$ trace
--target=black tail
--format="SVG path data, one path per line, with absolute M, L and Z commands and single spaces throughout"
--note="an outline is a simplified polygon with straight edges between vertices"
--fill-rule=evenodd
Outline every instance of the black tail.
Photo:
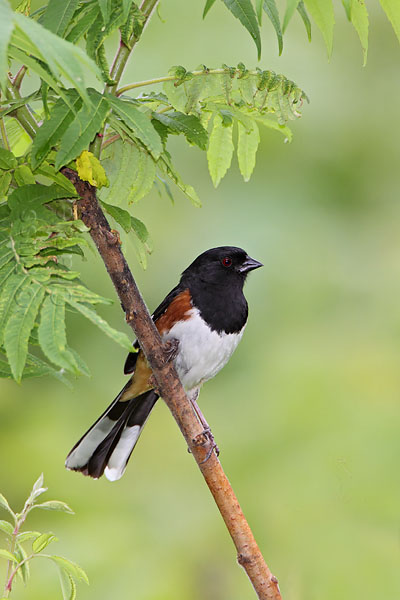
M 157 394 L 152 390 L 128 401 L 119 400 L 125 389 L 125 387 L 114 401 L 77 443 L 68 454 L 65 465 L 69 469 L 79 471 L 94 478 L 99 478 L 104 472 L 108 480 L 113 481 L 122 477 L 128 461 L 148 417 L 158 398 Z

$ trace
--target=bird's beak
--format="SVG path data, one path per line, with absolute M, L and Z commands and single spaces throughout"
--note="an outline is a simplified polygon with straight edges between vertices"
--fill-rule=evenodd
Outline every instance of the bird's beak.
M 245 261 L 239 269 L 240 273 L 246 273 L 252 270 L 262 267 L 263 265 L 262 263 L 250 257 L 247 257 Z

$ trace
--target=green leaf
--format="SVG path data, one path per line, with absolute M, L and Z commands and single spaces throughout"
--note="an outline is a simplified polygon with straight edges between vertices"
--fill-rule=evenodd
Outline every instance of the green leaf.
M 63 600 L 76 600 L 76 584 L 73 578 L 68 572 L 61 568 L 59 568 L 60 583 L 63 596 Z
M 4 344 L 7 356 L 14 378 L 17 382 L 21 381 L 22 374 L 26 361 L 28 346 L 28 341 L 30 334 L 35 322 L 36 316 L 43 299 L 45 291 L 41 284 L 33 282 L 22 291 L 18 298 L 18 302 L 6 324 L 4 334 Z
M 292 132 L 286 125 L 282 125 L 264 115 L 255 115 L 255 120 L 259 123 L 270 129 L 276 130 L 277 131 L 284 135 L 287 141 L 291 143 L 293 135 Z
M 17 573 L 21 576 L 25 586 L 30 576 L 29 559 L 24 562 L 23 561 L 28 557 L 23 547 L 17 542 L 16 544 L 15 553 L 18 559 L 18 562 L 21 563 Z
M 210 9 L 211 9 L 215 2 L 215 0 L 206 0 L 206 3 L 203 12 L 203 19 L 205 18 Z
M 41 535 L 40 532 L 34 531 L 25 531 L 23 532 L 18 534 L 17 539 L 19 543 L 22 543 L 35 539 Z
M 329 58 L 332 52 L 333 38 L 333 30 L 335 21 L 333 9 L 332 0 L 304 0 L 307 7 L 314 20 L 321 32 L 325 41 L 328 54 Z
M 138 139 L 146 146 L 155 159 L 158 159 L 163 149 L 160 137 L 151 123 L 150 118 L 130 103 L 107 94 L 107 101 L 113 110 L 133 132 Z
M 182 180 L 180 176 L 174 169 L 167 157 L 163 156 L 158 163 L 159 168 L 164 172 L 189 199 L 195 207 L 201 207 L 201 202 L 194 188 L 190 185 L 185 184 Z
M 255 8 L 258 22 L 261 27 L 262 22 L 262 18 L 263 6 L 264 0 L 256 0 L 255 3 Z
M 45 63 L 56 79 L 63 77 L 68 80 L 86 102 L 89 103 L 86 88 L 85 79 L 90 74 L 100 79 L 101 75 L 97 66 L 82 49 L 62 39 L 33 20 L 21 14 L 14 14 L 15 26 L 12 42 L 23 51 L 34 56 Z
M 66 104 L 62 98 L 58 99 L 51 111 L 48 119 L 43 122 L 36 135 L 32 145 L 31 158 L 31 163 L 34 170 L 38 167 L 50 151 L 53 146 L 58 142 L 68 129 L 82 105 L 82 100 L 74 90 L 68 90 L 64 93 L 68 96 L 69 105 Z
M 275 0 L 264 0 L 263 6 L 264 10 L 268 16 L 275 30 L 277 37 L 278 42 L 279 54 L 280 55 L 282 54 L 283 46 L 283 41 L 282 32 L 281 28 L 279 15 Z
M 208 136 L 207 132 L 202 125 L 198 117 L 192 115 L 188 115 L 181 112 L 161 113 L 153 112 L 153 118 L 162 123 L 173 133 L 179 134 L 180 133 L 184 134 L 189 143 L 194 144 L 203 150 L 205 150 L 207 146 Z
M 12 178 L 12 176 L 11 172 L 7 171 L 2 174 L 0 174 L 0 199 L 5 198 L 8 194 L 9 189 Z
M 86 11 L 83 12 L 83 16 L 80 16 L 79 20 L 75 26 L 70 29 L 65 39 L 75 45 L 81 37 L 85 35 L 92 25 L 99 17 L 99 6 L 96 4 L 94 4 Z
M 61 37 L 63 37 L 71 21 L 80 0 L 63 0 L 61 3 L 60 0 L 49 0 L 44 15 L 42 23 L 44 27 Z
M 87 149 L 89 144 L 100 130 L 108 111 L 107 103 L 102 95 L 94 90 L 88 89 L 91 102 L 90 106 L 84 105 L 79 111 L 70 125 L 61 138 L 60 149 L 56 158 L 55 168 L 59 169 L 66 164 L 80 155 L 83 150 Z
M 306 10 L 303 0 L 301 0 L 298 5 L 297 7 L 297 11 L 298 11 L 303 21 L 307 34 L 309 42 L 311 42 L 311 36 L 312 38 L 311 29 L 311 23 Z
M 102 154 L 102 163 L 110 184 L 108 188 L 102 188 L 99 194 L 101 199 L 113 205 L 123 203 L 129 203 L 137 202 L 147 194 L 151 189 L 153 185 L 156 173 L 156 168 L 155 163 L 151 156 L 143 149 L 134 144 L 129 141 L 118 140 L 105 148 Z
M 10 276 L 2 289 L 0 297 L 0 345 L 3 344 L 4 329 L 10 315 L 17 305 L 18 296 L 23 289 L 30 284 L 30 277 L 23 273 L 19 273 Z
M 73 355 L 67 346 L 65 324 L 65 298 L 60 294 L 55 293 L 47 296 L 42 305 L 40 323 L 38 331 L 39 343 L 46 357 L 56 365 L 74 373 L 78 374 L 79 370 L 78 366 Z
M 260 140 L 259 132 L 257 124 L 253 121 L 251 130 L 246 129 L 239 121 L 238 124 L 238 146 L 237 150 L 239 167 L 241 174 L 246 182 L 249 180 L 254 169 L 256 160 L 256 154 Z
M 242 24 L 248 31 L 253 39 L 257 47 L 258 59 L 260 59 L 261 53 L 261 41 L 259 28 L 255 12 L 250 0 L 223 0 L 226 6 L 236 18 L 238 18 Z
M 4 549 L 0 548 L 0 557 L 6 559 L 7 561 L 11 561 L 15 563 L 18 563 L 18 557 L 15 556 L 15 555 L 8 551 Z
M 57 511 L 64 512 L 70 514 L 75 514 L 73 510 L 64 502 L 55 500 L 51 500 L 53 501 L 47 501 L 39 504 L 35 504 L 34 508 L 38 508 L 46 510 Z
M 351 0 L 350 13 L 352 23 L 358 34 L 361 43 L 363 54 L 364 59 L 363 64 L 365 66 L 367 61 L 368 45 L 368 35 L 369 25 L 368 14 L 367 9 L 365 4 L 365 0 Z M 399 28 L 400 26 L 400 16 L 399 17 Z
M 141 242 L 144 244 L 148 243 L 150 239 L 149 233 L 144 223 L 135 217 L 131 217 L 131 225 L 133 230 Z
M 392 25 L 396 35 L 400 42 L 400 3 L 396 0 L 379 0 L 381 5 Z
M 233 125 L 223 126 L 223 117 L 217 114 L 214 119 L 213 128 L 209 140 L 209 144 L 207 152 L 207 157 L 209 170 L 214 186 L 217 187 L 229 168 L 231 163 L 234 148 L 232 138 Z
M 1 147 L 0 148 L 0 169 L 4 170 L 13 169 L 17 167 L 17 161 L 13 153 Z
M 125 231 L 126 233 L 130 232 L 132 227 L 131 220 L 131 216 L 129 212 L 119 207 L 108 204 L 100 200 L 102 206 L 113 218 Z
M 74 300 L 71 296 L 66 295 L 65 299 L 67 303 L 74 308 L 93 323 L 115 342 L 126 349 L 131 350 L 131 342 L 126 334 L 114 329 L 91 308 Z
M 63 557 L 53 555 L 48 557 L 52 560 L 63 569 L 73 577 L 74 579 L 81 580 L 89 584 L 89 581 L 87 576 L 83 569 L 78 565 L 67 559 Z
M 14 530 L 14 526 L 9 522 L 4 520 L 0 520 L 0 530 L 10 536 L 13 534 Z
M 7 75 L 9 69 L 7 56 L 8 54 L 8 47 L 14 26 L 14 14 L 6 0 L 0 0 L 0 86 L 5 91 L 8 78 Z
M 54 534 L 50 533 L 43 533 L 37 538 L 33 541 L 32 545 L 32 549 L 34 553 L 39 553 L 43 551 L 50 543 L 54 541 L 58 541 L 58 539 Z
M 53 165 L 45 162 L 38 167 L 34 170 L 35 174 L 42 175 L 56 183 L 60 187 L 65 189 L 68 193 L 68 197 L 79 197 L 74 186 L 61 172 L 56 171 Z
M 285 32 L 288 25 L 300 1 L 301 0 L 287 0 L 287 4 L 286 9 L 284 16 L 282 28 L 282 31 Z
M 26 165 L 22 164 L 17 167 L 14 172 L 14 177 L 17 184 L 19 186 L 27 185 L 36 183 L 35 178 L 30 168 Z

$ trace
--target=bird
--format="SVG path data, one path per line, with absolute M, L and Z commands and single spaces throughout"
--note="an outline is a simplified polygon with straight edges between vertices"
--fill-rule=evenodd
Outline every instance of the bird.
M 167 295 L 152 315 L 153 320 L 163 342 L 171 345 L 175 367 L 182 384 L 206 433 L 212 434 L 197 404 L 196 399 L 202 384 L 216 375 L 227 363 L 242 337 L 248 318 L 248 305 L 242 289 L 249 272 L 264 265 L 252 258 L 241 248 L 233 246 L 222 246 L 204 251 L 183 271 L 178 285 Z M 115 481 L 121 478 L 144 426 L 159 396 L 155 389 L 151 370 L 137 340 L 133 345 L 135 350 L 127 356 L 123 373 L 132 375 L 128 382 L 110 405 L 75 445 L 67 456 L 65 464 L 67 469 L 77 471 L 96 479 L 104 474 L 108 480 Z

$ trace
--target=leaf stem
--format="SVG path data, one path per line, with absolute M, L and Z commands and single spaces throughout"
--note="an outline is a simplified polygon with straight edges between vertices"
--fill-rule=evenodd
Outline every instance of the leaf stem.
M 110 70 L 110 78 L 114 83 L 111 85 L 106 85 L 103 93 L 108 93 L 116 95 L 117 87 L 119 83 L 126 65 L 130 56 L 140 37 L 132 34 L 127 45 L 121 39 L 119 47 Z M 144 14 L 144 19 L 142 33 L 148 22 L 159 0 L 143 0 L 139 10 Z M 100 157 L 105 129 L 105 125 L 100 133 L 97 134 L 95 139 L 90 146 L 90 150 L 98 159 Z
M 10 115 L 14 116 L 20 124 L 32 139 L 34 138 L 39 128 L 39 125 L 29 110 L 27 106 L 22 106 L 17 109 Z M 6 97 L 9 99 L 16 100 L 21 98 L 19 91 L 9 79 L 6 85 Z
M 125 86 L 117 90 L 116 95 L 119 96 L 132 89 L 165 82 L 179 80 L 179 76 L 175 75 L 170 75 L 157 78 L 132 83 Z M 191 75 L 196 77 L 198 76 L 215 75 L 226 74 L 227 70 L 223 68 L 217 69 L 197 70 L 191 72 Z M 257 71 L 249 71 L 249 74 L 253 75 L 257 74 Z M 239 73 L 239 70 L 237 69 L 234 74 Z
M 11 149 L 8 138 L 6 129 L 5 124 L 4 118 L 0 118 L 0 126 L 1 136 L 4 148 L 10 151 Z
M 19 91 L 22 83 L 22 81 L 27 71 L 27 68 L 24 64 L 19 70 L 13 80 L 13 85 L 15 89 Z

